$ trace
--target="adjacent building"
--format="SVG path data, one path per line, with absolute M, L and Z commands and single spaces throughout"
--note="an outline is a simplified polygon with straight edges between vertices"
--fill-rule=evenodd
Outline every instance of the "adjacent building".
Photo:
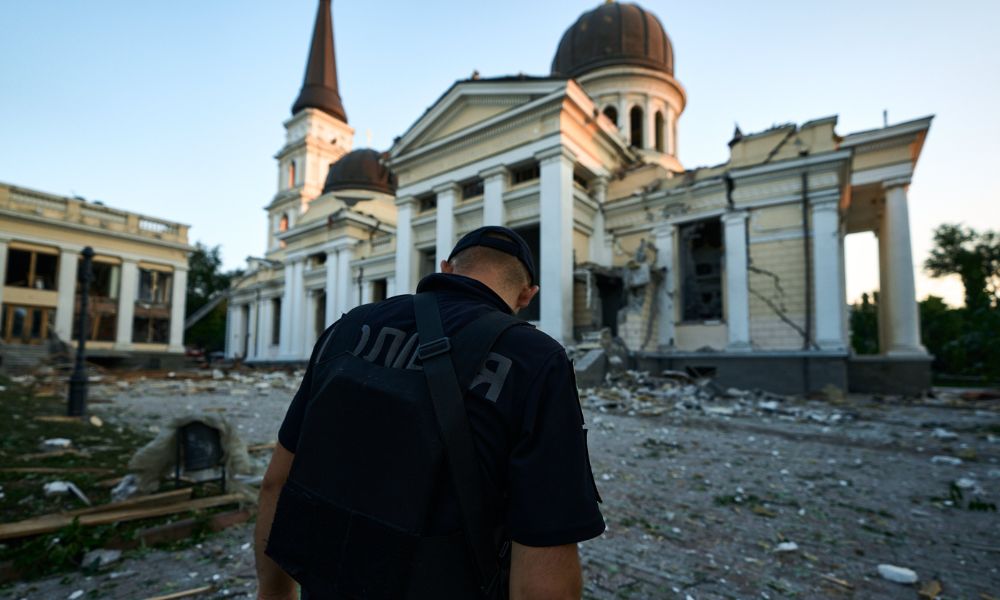
M 77 280 L 82 248 L 90 246 L 94 251 L 86 336 L 89 356 L 156 366 L 165 358 L 182 356 L 188 257 L 187 225 L 105 207 L 101 204 L 0 183 L 0 313 L 0 367 L 36 360 L 53 349 L 76 346 L 81 288 Z
M 604 330 L 621 339 L 645 368 L 684 368 L 717 377 L 724 383 L 795 391 L 832 385 L 877 388 L 886 377 L 910 381 L 916 389 L 926 384 L 930 360 L 920 342 L 909 229 L 907 190 L 931 122 L 929 117 L 860 133 L 838 134 L 835 115 L 755 133 L 734 132 L 725 164 L 687 170 L 681 163 L 678 124 L 688 100 L 675 73 L 674 49 L 659 19 L 636 4 L 608 2 L 579 16 L 557 44 L 550 74 L 457 80 L 386 152 L 351 149 L 352 131 L 339 95 L 329 0 L 320 1 L 303 87 L 286 122 L 286 144 L 278 151 L 279 189 L 268 207 L 265 256 L 251 259 L 247 277 L 233 286 L 226 354 L 249 361 L 304 361 L 319 332 L 355 305 L 414 290 L 420 278 L 434 271 L 461 235 L 483 224 L 504 224 L 522 233 L 535 253 L 542 292 L 522 315 L 568 346 Z M 849 347 L 844 236 L 865 230 L 878 234 L 881 278 L 881 357 L 853 357 Z

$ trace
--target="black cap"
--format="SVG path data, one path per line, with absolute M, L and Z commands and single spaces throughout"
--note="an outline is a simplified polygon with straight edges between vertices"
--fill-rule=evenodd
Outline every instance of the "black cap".
M 537 278 L 531 251 L 528 245 L 522 237 L 511 229 L 500 226 L 483 226 L 463 236 L 455 246 L 448 258 L 449 262 L 457 254 L 466 249 L 477 246 L 488 247 L 505 253 L 515 257 L 524 265 L 529 275 L 531 285 L 535 285 Z M 508 238 L 504 239 L 498 235 Z

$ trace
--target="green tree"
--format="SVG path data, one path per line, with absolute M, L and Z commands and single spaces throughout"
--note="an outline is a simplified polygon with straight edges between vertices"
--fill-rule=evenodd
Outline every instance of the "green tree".
M 868 293 L 862 294 L 861 304 L 851 305 L 850 318 L 850 326 L 851 346 L 856 354 L 878 354 L 879 350 L 878 321 L 878 292 L 873 292 L 870 298 Z
M 209 247 L 197 241 L 194 249 L 189 256 L 188 286 L 186 292 L 186 312 L 188 317 L 228 290 L 233 279 L 242 275 L 242 270 L 223 271 L 220 246 Z M 223 300 L 184 333 L 186 345 L 198 347 L 210 352 L 224 349 L 225 340 L 227 302 Z
M 1000 234 L 993 231 L 978 232 L 974 229 L 957 224 L 941 224 L 934 232 L 934 247 L 925 263 L 925 268 L 932 277 L 941 277 L 954 274 L 959 276 L 964 288 L 966 308 L 973 311 L 986 308 L 997 308 L 1000 298 Z

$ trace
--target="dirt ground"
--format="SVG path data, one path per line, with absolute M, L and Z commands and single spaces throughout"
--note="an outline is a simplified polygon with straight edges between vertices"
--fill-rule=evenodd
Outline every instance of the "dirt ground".
M 923 588 L 927 598 L 1000 598 L 1000 416 L 996 401 L 951 402 L 946 394 L 914 401 L 856 396 L 810 401 L 734 391 L 708 392 L 694 384 L 633 378 L 581 394 L 589 433 L 591 459 L 609 529 L 598 539 L 582 544 L 586 598 L 916 598 Z M 2 598 L 145 598 L 211 584 L 213 591 L 198 598 L 255 598 L 250 524 L 211 536 L 198 545 L 179 550 L 135 550 L 97 573 L 74 572 L 0 589 Z M 98 384 L 93 410 L 108 422 L 149 429 L 182 412 L 211 409 L 235 421 L 247 444 L 272 441 L 296 383 L 295 373 L 262 379 L 197 381 L 178 379 Z M 911 569 L 921 580 L 915 586 L 890 582 L 878 574 L 883 563 Z

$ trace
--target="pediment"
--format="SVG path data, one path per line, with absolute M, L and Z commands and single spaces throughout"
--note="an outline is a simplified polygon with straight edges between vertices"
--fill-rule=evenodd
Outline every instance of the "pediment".
M 487 82 L 463 82 L 455 85 L 422 115 L 398 142 L 392 151 L 392 155 L 407 153 L 451 136 L 464 130 L 473 129 L 478 125 L 502 119 L 504 113 L 511 112 L 551 93 L 565 82 L 545 80 L 534 81 Z

